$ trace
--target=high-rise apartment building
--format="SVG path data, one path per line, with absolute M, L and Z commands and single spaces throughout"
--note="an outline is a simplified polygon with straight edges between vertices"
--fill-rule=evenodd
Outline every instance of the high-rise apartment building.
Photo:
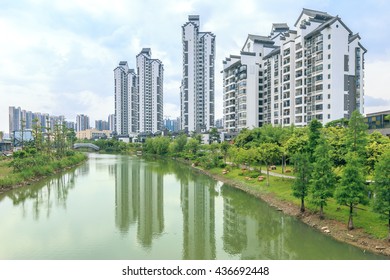
M 120 135 L 134 136 L 141 132 L 150 132 L 154 133 L 163 129 L 163 65 L 160 60 L 151 58 L 151 52 L 150 48 L 145 48 L 136 56 L 137 64 L 137 74 L 133 69 L 129 69 L 128 65 L 126 61 L 121 61 L 118 67 L 114 69 L 115 99 L 115 131 Z
M 129 135 L 138 131 L 138 102 L 136 86 L 136 75 L 134 69 L 129 69 L 128 65 L 126 61 L 120 61 L 119 66 L 114 69 L 114 81 L 115 89 L 114 87 L 115 101 L 115 126 L 114 130 L 120 135 Z
M 139 103 L 139 132 L 150 132 L 154 133 L 158 131 L 162 131 L 164 127 L 163 120 L 163 73 L 164 71 L 162 62 L 160 60 L 151 58 L 151 48 L 143 48 L 141 52 L 136 57 L 139 84 L 138 85 L 139 93 L 138 91 Z
M 22 112 L 20 107 L 9 106 L 9 134 L 12 135 L 14 131 L 19 131 L 21 130 L 21 126 Z
M 115 131 L 115 114 L 110 114 L 108 117 L 108 130 L 113 131 Z
M 182 27 L 183 64 L 183 77 L 180 89 L 181 99 L 181 129 L 185 130 L 189 132 L 194 131 L 204 131 L 209 129 L 214 126 L 214 75 L 215 69 L 214 65 L 215 59 L 215 35 L 210 32 L 200 32 L 200 21 L 198 15 L 190 15 L 187 22 Z
M 82 131 L 90 128 L 90 124 L 89 117 L 87 115 L 81 114 L 76 116 L 76 131 Z
M 109 125 L 107 121 L 101 120 L 95 120 L 95 129 L 101 131 L 105 130 L 109 130 Z
M 364 90 L 363 85 L 364 55 L 366 50 L 360 43 L 360 36 L 352 32 L 338 16 L 334 17 L 324 12 L 304 9 L 294 24 L 296 30 L 292 30 L 284 23 L 273 24 L 270 36 L 259 36 L 249 35 L 239 56 L 231 56 L 223 61 L 224 97 L 224 112 L 225 130 L 230 131 L 238 131 L 245 127 L 250 128 L 269 124 L 287 126 L 293 124 L 297 126 L 305 126 L 311 120 L 315 118 L 324 124 L 337 119 L 346 118 L 356 109 L 363 113 L 364 109 Z

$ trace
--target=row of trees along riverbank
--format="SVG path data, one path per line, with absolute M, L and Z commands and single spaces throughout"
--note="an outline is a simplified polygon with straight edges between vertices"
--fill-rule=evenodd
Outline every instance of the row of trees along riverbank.
M 22 140 L 21 145 L 21 150 L 14 152 L 11 159 L 3 157 L 0 162 L 0 169 L 2 172 L 0 175 L 0 189 L 6 189 L 43 176 L 47 176 L 84 161 L 87 157 L 86 155 L 75 151 L 72 148 L 76 139 L 74 131 L 66 128 L 65 124 L 56 124 L 53 130 L 46 128 L 46 133 L 42 133 L 42 127 L 35 121 L 33 127 L 33 140 L 27 142 Z
M 272 165 L 281 165 L 282 174 L 287 171 L 293 172 L 295 178 L 289 185 L 291 196 L 284 196 L 283 199 L 291 200 L 298 199 L 302 213 L 306 208 L 306 199 L 311 208 L 319 212 L 320 218 L 324 217 L 326 208 L 337 205 L 336 210 L 329 211 L 329 215 L 336 219 L 348 219 L 348 229 L 352 230 L 355 226 L 354 221 L 358 209 L 360 213 L 359 227 L 364 227 L 367 232 L 381 238 L 387 235 L 390 241 L 390 139 L 377 132 L 368 135 L 363 116 L 354 111 L 350 120 L 331 123 L 325 127 L 317 120 L 312 120 L 307 127 L 301 128 L 292 126 L 287 128 L 267 126 L 250 130 L 243 129 L 232 143 L 215 143 L 208 145 L 201 145 L 199 137 L 188 138 L 184 134 L 173 139 L 166 137 L 148 138 L 143 146 L 144 153 L 166 156 L 178 157 L 189 161 L 193 164 L 208 170 L 218 169 L 227 171 L 232 168 L 246 166 L 248 171 L 238 173 L 242 180 L 251 176 L 257 179 L 262 167 L 268 171 Z M 266 183 L 271 191 L 274 187 L 270 182 L 268 173 Z M 340 215 L 341 209 L 347 209 L 346 215 Z M 379 216 L 388 222 L 388 230 Z M 366 183 L 373 180 L 372 184 Z M 233 167 L 226 163 L 232 163 Z

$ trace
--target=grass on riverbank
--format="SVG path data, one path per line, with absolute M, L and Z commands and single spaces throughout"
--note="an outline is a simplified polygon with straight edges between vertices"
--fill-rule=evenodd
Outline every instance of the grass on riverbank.
M 72 155 L 64 157 L 60 159 L 54 159 L 50 162 L 46 162 L 43 164 L 37 164 L 19 171 L 13 171 L 10 165 L 11 160 L 0 160 L 0 189 L 7 188 L 17 185 L 22 184 L 27 181 L 44 176 L 48 176 L 53 174 L 66 168 L 76 165 L 81 162 L 87 159 L 86 155 L 82 153 L 77 152 Z
M 247 177 L 258 177 L 255 175 L 261 175 L 251 171 L 244 172 L 240 169 L 232 167 L 230 172 L 224 175 L 222 175 L 223 168 L 214 168 L 207 171 L 212 174 L 225 177 L 231 181 L 240 184 L 244 184 L 252 191 L 263 193 L 270 193 L 280 200 L 293 203 L 298 208 L 300 205 L 300 200 L 296 198 L 292 195 L 291 187 L 293 183 L 293 179 L 288 179 L 270 176 L 270 186 L 266 186 L 266 179 L 261 182 L 257 181 L 257 178 L 253 178 L 250 180 L 244 179 Z M 354 223 L 356 228 L 363 228 L 365 232 L 379 239 L 383 239 L 387 237 L 388 231 L 387 221 L 381 220 L 378 214 L 373 212 L 369 206 L 358 205 L 355 210 Z M 349 208 L 346 206 L 341 206 L 332 198 L 328 200 L 328 205 L 324 207 L 325 217 L 328 219 L 336 220 L 342 222 L 347 227 L 349 212 Z M 305 205 L 308 210 L 313 213 L 317 213 L 319 209 L 310 203 L 309 198 L 305 198 Z

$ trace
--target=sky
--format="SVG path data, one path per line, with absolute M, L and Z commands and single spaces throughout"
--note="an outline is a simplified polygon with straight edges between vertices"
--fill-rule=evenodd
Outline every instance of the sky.
M 180 89 L 182 67 L 181 26 L 188 21 L 188 15 L 200 15 L 201 31 L 210 31 L 216 35 L 215 88 L 216 118 L 222 118 L 222 60 L 230 55 L 239 55 L 248 34 L 269 35 L 273 23 L 285 22 L 292 28 L 303 8 L 323 11 L 334 16 L 338 15 L 353 32 L 360 34 L 362 44 L 368 51 L 365 56 L 365 113 L 390 110 L 390 88 L 387 84 L 390 80 L 390 1 L 384 0 L 291 0 L 189 0 L 185 1 L 173 0 L 158 1 L 154 0 L 30 0 L 10 1 L 0 0 L 0 131 L 8 132 L 8 106 L 16 106 L 29 111 L 65 116 L 67 120 L 74 122 L 77 114 L 86 114 L 90 116 L 92 127 L 95 120 L 104 119 L 114 112 L 114 84 L 113 71 L 121 61 L 127 61 L 130 68 L 136 68 L 135 56 L 144 48 L 151 48 L 153 58 L 160 59 L 164 65 L 164 115 L 171 118 L 180 116 Z

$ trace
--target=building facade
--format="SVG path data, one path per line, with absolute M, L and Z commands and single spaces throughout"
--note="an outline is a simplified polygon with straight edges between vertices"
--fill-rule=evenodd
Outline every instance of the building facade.
M 183 65 L 183 77 L 180 89 L 181 101 L 181 129 L 188 132 L 195 131 L 205 131 L 214 126 L 214 78 L 215 70 L 214 66 L 215 62 L 215 35 L 210 32 L 201 32 L 199 16 L 193 15 L 188 17 L 188 22 L 182 26 Z
M 83 114 L 81 114 L 76 116 L 76 131 L 83 131 L 89 129 L 90 129 L 90 121 L 88 116 Z
M 115 115 L 114 119 L 115 123 L 114 129 L 118 135 L 130 135 L 138 132 L 138 122 L 139 118 L 138 111 L 138 95 L 136 81 L 137 83 L 137 78 L 134 69 L 129 69 L 128 65 L 126 61 L 120 61 L 119 66 L 114 69 L 114 84 L 115 106 Z
M 163 65 L 160 60 L 151 58 L 151 48 L 143 48 L 136 58 L 139 84 L 138 83 L 139 97 L 139 132 L 150 132 L 154 133 L 158 131 L 162 131 L 164 127 L 163 120 Z
M 324 123 L 343 118 L 348 118 L 355 109 L 364 114 L 364 55 L 366 50 L 360 43 L 360 36 L 352 32 L 338 16 L 332 16 L 324 12 L 304 9 L 294 24 L 295 30 L 291 30 L 286 23 L 273 24 L 270 35 L 266 37 L 250 35 L 245 43 L 240 56 L 231 56 L 223 61 L 224 67 L 224 109 L 225 131 L 239 131 L 244 127 L 249 128 L 261 126 L 267 124 L 286 126 L 293 124 L 297 126 L 305 126 L 314 118 Z M 252 56 L 252 60 L 247 59 Z M 248 79 L 252 75 L 253 79 Z
M 114 81 L 115 87 L 114 91 L 115 97 L 115 112 L 114 116 L 109 116 L 109 123 L 115 122 L 114 130 L 119 135 L 134 137 L 136 135 L 141 132 L 149 132 L 154 133 L 163 129 L 163 65 L 160 60 L 151 58 L 151 52 L 150 48 L 145 48 L 136 56 L 137 66 L 137 74 L 133 69 L 129 69 L 128 65 L 126 61 L 121 61 L 118 67 L 114 69 Z

